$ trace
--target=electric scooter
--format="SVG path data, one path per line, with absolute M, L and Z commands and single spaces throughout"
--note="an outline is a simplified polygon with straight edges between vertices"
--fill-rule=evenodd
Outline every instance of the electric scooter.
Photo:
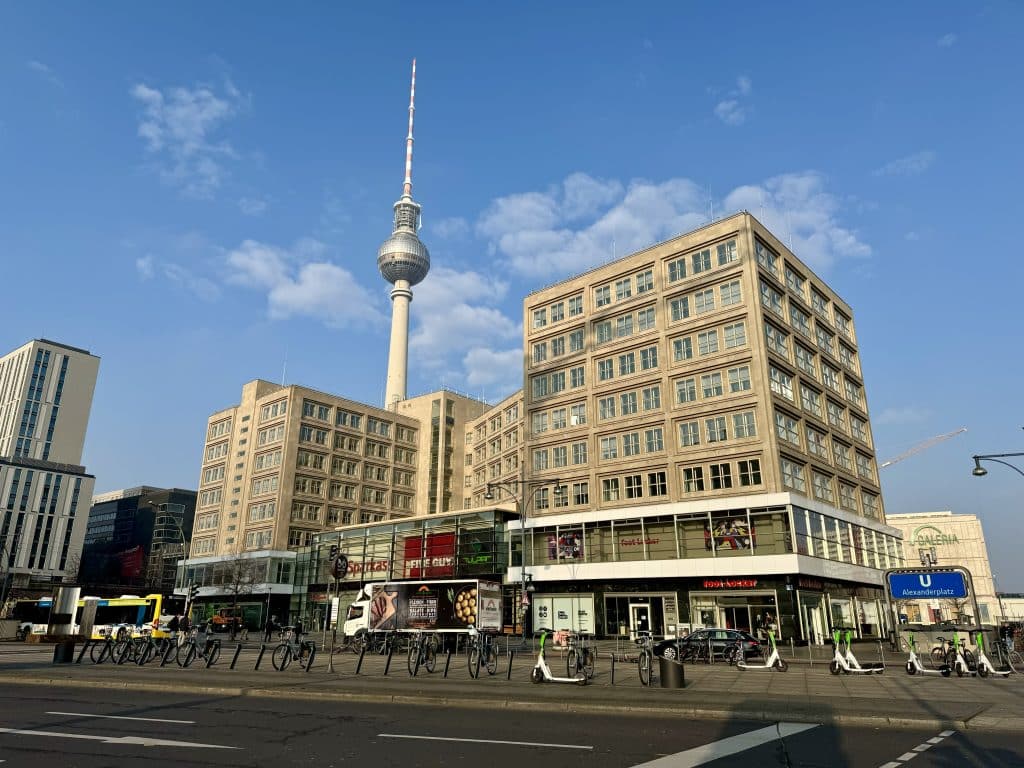
M 784 672 L 788 670 L 788 663 L 780 657 L 775 640 L 773 631 L 769 630 L 768 637 L 770 652 L 765 660 L 764 664 L 748 664 L 744 658 L 740 658 L 736 663 L 736 667 L 741 670 L 753 669 L 760 670 L 776 669 L 777 671 Z M 742 654 L 742 642 L 740 646 Z
M 546 639 L 549 632 L 548 630 L 541 630 L 539 651 L 536 664 L 531 673 L 531 681 L 538 684 L 543 682 L 566 683 L 574 683 L 583 686 L 587 685 L 588 679 L 585 672 L 581 671 L 574 677 L 557 677 L 553 675 L 546 662 L 544 648 Z
M 861 665 L 853 654 L 851 648 L 851 637 L 853 633 L 849 630 L 845 630 L 843 641 L 840 640 L 841 629 L 833 629 L 833 635 L 834 657 L 829 666 L 829 670 L 833 675 L 837 675 L 841 672 L 847 674 L 854 673 L 871 674 L 875 673 L 880 674 L 884 672 L 884 665 L 880 663 L 872 663 Z M 845 652 L 841 651 L 841 647 L 845 647 Z
M 976 644 L 978 648 L 976 666 L 977 674 L 981 677 L 987 677 L 991 675 L 1003 677 L 1007 677 L 1012 673 L 1012 669 L 1006 670 L 996 670 L 988 658 L 984 651 L 984 644 L 983 633 L 980 631 L 976 633 Z
M 959 678 L 967 675 L 972 676 L 978 674 L 976 665 L 972 667 L 965 653 L 965 642 L 959 638 L 956 632 L 953 633 L 953 645 L 955 652 L 955 656 L 953 668 Z
M 909 649 L 909 656 L 905 666 L 906 670 L 909 675 L 940 675 L 944 677 L 950 677 L 952 670 L 948 665 L 944 664 L 937 669 L 927 669 L 921 663 L 916 651 L 916 644 L 913 633 L 908 633 L 907 641 Z

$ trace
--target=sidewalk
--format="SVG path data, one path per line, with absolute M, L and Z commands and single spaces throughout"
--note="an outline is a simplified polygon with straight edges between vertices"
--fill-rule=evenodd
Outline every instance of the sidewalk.
M 501 658 L 497 676 L 470 677 L 465 656 L 452 656 L 447 679 L 443 676 L 446 658 L 440 656 L 435 672 L 410 677 L 405 656 L 393 656 L 388 676 L 384 676 L 385 657 L 365 656 L 359 675 L 355 671 L 359 656 L 348 653 L 334 655 L 334 671 L 329 673 L 327 656 L 319 656 L 308 673 L 294 665 L 282 673 L 273 669 L 268 648 L 259 670 L 254 670 L 257 648 L 243 648 L 234 671 L 229 669 L 235 648 L 225 645 L 220 661 L 212 668 L 179 669 L 172 660 L 168 666 L 93 665 L 86 656 L 81 664 L 51 664 L 52 648 L 0 650 L 0 681 L 7 684 L 121 687 L 142 690 L 234 696 L 283 697 L 344 701 L 557 711 L 617 712 L 626 715 L 838 723 L 863 725 L 1019 731 L 1024 727 L 1024 675 L 1002 679 L 952 678 L 908 676 L 897 656 L 883 675 L 830 675 L 825 665 L 792 665 L 788 672 L 740 670 L 724 664 L 687 666 L 685 690 L 641 687 L 635 664 L 616 663 L 614 685 L 610 660 L 602 653 L 593 682 L 586 686 L 529 683 L 529 674 L 535 660 L 529 656 L 514 656 L 510 681 L 506 657 Z M 547 654 L 554 674 L 565 674 L 565 662 L 558 652 Z

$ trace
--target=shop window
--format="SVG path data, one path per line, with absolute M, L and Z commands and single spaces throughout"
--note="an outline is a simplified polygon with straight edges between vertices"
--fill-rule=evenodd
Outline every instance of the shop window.
M 713 555 L 709 524 L 707 514 L 694 517 L 679 517 L 676 524 L 680 543 L 680 556 L 687 559 L 694 558 L 712 557 Z
M 645 559 L 645 539 L 643 527 L 640 520 L 614 522 L 617 557 L 618 561 L 636 561 Z
M 674 559 L 677 557 L 674 522 L 673 518 L 657 518 L 644 520 L 645 540 L 648 560 L 656 560 Z
M 612 527 L 610 521 L 595 525 L 587 524 L 585 532 L 585 550 L 588 562 L 614 562 L 613 535 Z
M 712 513 L 710 533 L 716 557 L 740 555 L 749 555 L 754 544 L 754 538 L 750 530 L 745 509 L 725 512 Z
M 797 554 L 809 555 L 812 554 L 812 549 L 807 522 L 807 511 L 799 508 L 794 508 L 793 513 L 794 535 L 795 535 Z
M 822 514 L 814 512 L 809 512 L 809 529 L 812 545 L 812 554 L 817 557 L 822 558 L 827 558 L 827 547 L 825 538 L 824 521 Z
M 775 554 L 785 554 L 792 551 L 788 522 L 788 516 L 784 510 L 775 511 L 751 511 L 750 520 L 752 532 L 751 537 L 756 553 L 760 555 Z

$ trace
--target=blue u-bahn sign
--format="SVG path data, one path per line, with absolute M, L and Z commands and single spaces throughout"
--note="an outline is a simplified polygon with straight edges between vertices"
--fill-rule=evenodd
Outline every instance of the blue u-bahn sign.
M 968 596 L 967 584 L 963 573 L 956 571 L 941 572 L 931 571 L 922 571 L 918 572 L 888 573 L 888 582 L 892 598 L 897 600 L 914 599 L 964 598 Z

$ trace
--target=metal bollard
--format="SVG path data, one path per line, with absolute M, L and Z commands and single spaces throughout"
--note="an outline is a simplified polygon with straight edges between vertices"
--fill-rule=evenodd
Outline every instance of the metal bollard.
M 507 661 L 507 667 L 508 665 L 507 674 L 507 680 L 511 681 L 512 668 L 512 664 L 516 653 L 512 650 L 508 650 Z
M 443 676 L 443 678 L 447 679 L 450 664 L 452 658 L 453 652 L 450 647 L 447 652 L 447 656 Z
M 387 648 L 387 657 L 385 666 L 384 671 L 384 676 L 387 676 L 390 668 L 393 652 L 394 647 L 392 643 L 386 640 Z
M 242 645 L 243 644 L 239 643 L 236 648 L 229 669 L 233 670 L 234 669 L 242 649 Z
M 712 644 L 712 640 L 709 636 L 708 643 L 708 654 L 706 663 L 710 664 L 714 664 L 714 656 Z M 653 683 L 653 668 L 651 674 L 651 679 Z M 653 659 L 652 661 L 652 668 L 653 666 Z
M 214 660 L 214 657 L 212 652 L 213 648 L 212 646 L 208 651 L 208 655 L 206 661 L 206 669 L 210 668 Z M 219 649 L 220 644 L 220 640 L 215 640 L 212 642 L 216 643 Z
M 334 665 L 333 660 L 336 644 L 337 629 L 332 629 L 331 646 L 329 655 L 328 666 L 328 672 L 333 674 L 334 670 Z
M 791 659 L 795 659 L 795 643 L 793 638 L 791 637 L 789 643 L 790 641 L 791 653 Z
M 812 644 L 811 640 L 808 640 L 808 646 L 807 644 L 808 652 L 808 656 L 809 666 L 813 667 L 813 661 Z
M 610 685 L 614 686 L 615 682 L 615 675 L 616 653 L 609 654 L 611 658 L 610 681 Z
M 263 657 L 266 650 L 266 644 L 261 644 L 259 653 L 256 662 L 254 666 L 254 671 L 259 669 Z
M 93 641 L 90 639 L 85 642 L 79 654 L 75 663 L 80 665 L 84 656 L 88 648 L 92 645 Z
M 878 647 L 878 651 L 879 659 L 884 667 L 885 662 L 883 645 L 881 639 L 877 639 Z
M 314 663 L 316 656 L 316 648 L 315 641 L 309 641 L 309 657 L 305 669 L 305 671 L 307 674 L 312 667 Z
M 360 674 L 361 666 L 362 666 L 367 647 L 365 643 L 361 648 L 355 672 L 356 675 Z
M 169 663 L 172 653 L 176 653 L 177 647 L 175 643 L 169 643 L 163 653 L 161 660 L 160 666 L 163 667 L 168 663 Z

